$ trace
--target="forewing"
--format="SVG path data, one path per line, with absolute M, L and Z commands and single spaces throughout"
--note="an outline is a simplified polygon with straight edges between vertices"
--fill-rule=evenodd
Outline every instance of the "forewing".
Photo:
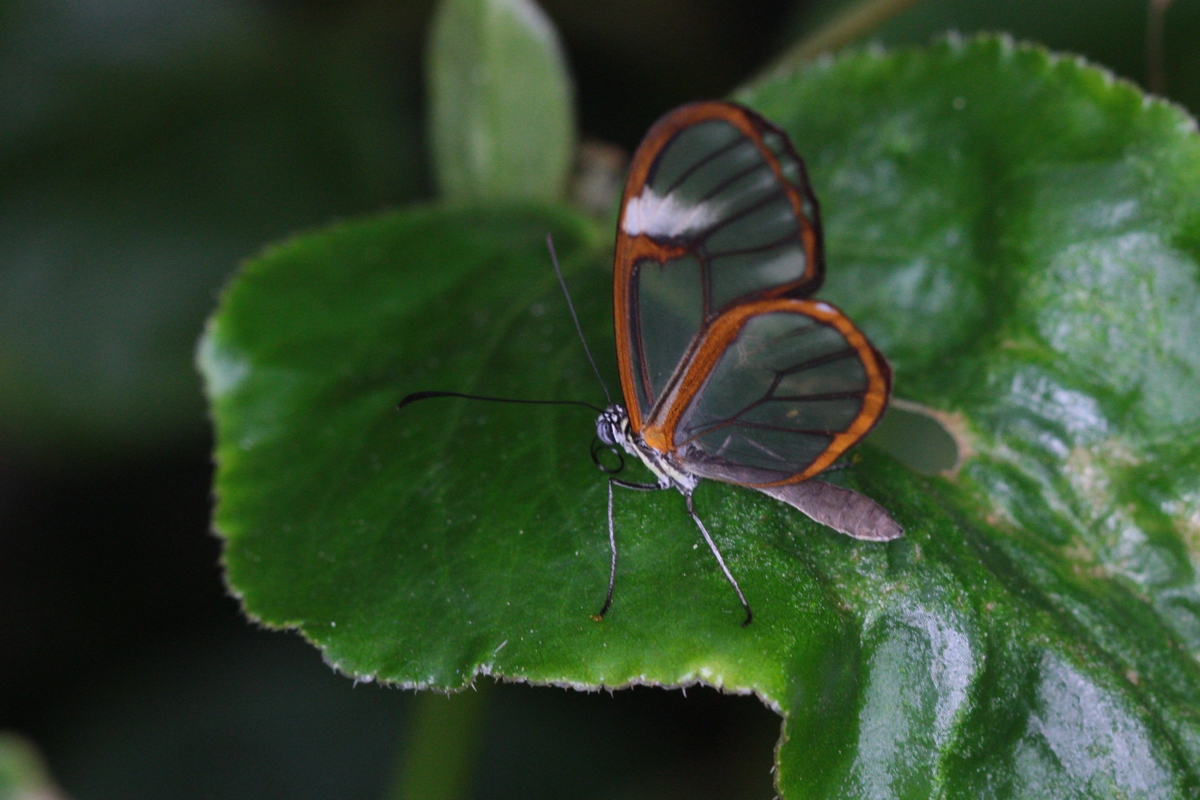
M 843 313 L 827 303 L 783 298 L 746 304 L 730 310 L 711 325 L 670 400 L 670 412 L 652 421 L 643 434 L 650 445 L 669 450 L 691 471 L 703 477 L 759 487 L 802 481 L 820 472 L 868 433 L 884 412 L 890 388 L 890 371 L 885 361 Z
M 685 106 L 664 117 L 651 129 L 635 155 L 623 198 L 614 269 L 616 334 L 623 389 L 634 430 L 641 430 L 709 324 L 727 309 L 752 300 L 785 296 L 804 297 L 817 290 L 823 275 L 818 209 L 802 163 L 784 133 L 751 111 L 729 103 L 711 102 Z

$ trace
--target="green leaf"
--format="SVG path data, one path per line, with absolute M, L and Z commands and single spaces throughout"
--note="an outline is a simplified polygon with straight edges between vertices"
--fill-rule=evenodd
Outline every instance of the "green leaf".
M 738 603 L 673 492 L 617 494 L 615 524 L 621 553 L 613 608 L 602 624 L 591 621 L 607 586 L 606 485 L 587 457 L 594 422 L 588 410 L 431 400 L 395 412 L 395 401 L 412 390 L 443 389 L 523 398 L 601 400 L 548 265 L 541 238 L 551 230 L 602 373 L 613 376 L 607 237 L 581 218 L 556 208 L 418 208 L 300 238 L 263 254 L 230 287 L 200 349 L 218 433 L 217 528 L 225 538 L 228 579 L 251 615 L 270 625 L 296 627 L 345 673 L 411 686 L 464 687 L 475 674 L 582 687 L 702 683 L 757 695 L 785 717 L 776 778 L 783 797 L 1192 797 L 1200 790 L 1200 473 L 1200 141 L 1188 116 L 1079 61 L 994 38 L 891 53 L 861 52 L 776 77 L 741 97 L 786 128 L 808 160 L 825 221 L 829 277 L 823 296 L 843 306 L 893 361 L 898 397 L 926 404 L 956 423 L 962 461 L 954 475 L 922 476 L 868 444 L 855 468 L 832 476 L 885 504 L 908 534 L 886 545 L 852 541 L 749 489 L 705 481 L 695 501 L 757 613 L 743 630 Z
M 1161 59 L 1165 68 L 1165 95 L 1194 111 L 1200 108 L 1200 58 L 1195 57 L 1194 34 L 1200 24 L 1200 2 L 1129 2 L 1125 0 L 1062 0 L 1053 3 L 1040 0 L 1006 0 L 1002 2 L 980 2 L 973 0 L 874 0 L 873 5 L 904 12 L 888 19 L 876 15 L 877 26 L 867 32 L 871 41 L 888 46 L 923 44 L 951 29 L 966 34 L 985 31 L 1004 31 L 1022 39 L 1032 39 L 1052 47 L 1079 53 L 1146 87 L 1148 80 L 1148 61 L 1153 60 L 1147 35 L 1149 8 L 1155 6 L 1165 9 Z M 795 14 L 796 34 L 810 35 L 862 0 L 815 0 L 802 6 Z
M 427 58 L 428 90 L 430 97 L 429 125 L 435 175 L 442 197 L 454 201 L 479 199 L 554 200 L 563 196 L 573 156 L 574 124 L 570 81 L 556 33 L 548 18 L 532 0 L 442 0 L 435 18 Z
M 0 800 L 55 800 L 62 796 L 47 772 L 43 758 L 34 745 L 22 736 L 8 731 L 0 731 Z

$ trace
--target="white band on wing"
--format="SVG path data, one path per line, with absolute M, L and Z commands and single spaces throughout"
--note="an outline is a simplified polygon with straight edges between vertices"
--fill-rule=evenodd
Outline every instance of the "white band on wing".
M 622 217 L 622 230 L 626 235 L 635 236 L 642 234 L 658 237 L 677 237 L 705 229 L 710 226 L 720 218 L 720 209 L 714 203 L 679 203 L 671 193 L 663 197 L 658 197 L 649 186 L 645 186 L 641 194 L 627 200 Z

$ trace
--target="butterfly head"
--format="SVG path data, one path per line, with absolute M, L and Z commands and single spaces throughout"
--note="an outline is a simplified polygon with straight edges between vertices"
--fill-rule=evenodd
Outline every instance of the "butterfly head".
M 629 430 L 629 421 L 627 411 L 621 406 L 613 404 L 606 407 L 597 420 L 597 436 L 604 445 L 611 446 L 621 446 L 628 440 Z

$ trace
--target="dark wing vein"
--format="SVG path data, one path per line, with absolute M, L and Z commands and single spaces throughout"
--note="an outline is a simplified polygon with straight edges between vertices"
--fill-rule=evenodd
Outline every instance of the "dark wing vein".
M 817 367 L 853 356 L 858 356 L 857 351 L 852 347 L 847 347 L 846 349 L 834 352 L 814 358 L 783 370 L 776 371 L 779 376 L 791 375 L 805 370 Z
M 790 402 L 815 402 L 848 399 L 861 398 L 865 397 L 866 389 L 860 390 L 850 390 L 809 395 L 785 396 L 772 396 L 765 398 L 767 401 Z
M 775 389 L 774 385 L 766 396 L 752 402 L 730 417 L 704 424 L 690 429 L 692 433 L 687 442 L 719 428 L 730 425 L 738 425 L 776 430 L 791 431 L 799 433 L 810 432 L 802 429 L 783 427 L 774 428 L 763 423 L 754 423 L 741 419 L 742 416 L 759 407 L 771 402 L 817 402 L 865 398 L 866 390 L 851 390 L 810 395 L 774 397 L 771 393 Z
M 727 144 L 713 151 L 689 167 L 668 187 L 663 191 L 662 196 L 669 194 L 675 190 L 700 168 L 734 148 L 749 140 L 740 135 Z M 661 152 L 665 153 L 671 145 L 667 145 Z
M 781 196 L 786 197 L 786 189 L 781 186 L 774 191 L 769 193 L 745 208 L 714 223 L 693 237 L 696 246 L 701 245 L 709 238 L 722 228 L 758 210 L 764 206 L 776 200 Z
M 710 252 L 708 253 L 711 258 L 723 258 L 731 256 L 746 255 L 772 250 L 797 241 L 797 234 L 789 234 L 777 240 L 762 245 L 758 245 L 719 252 Z
M 633 347 L 637 355 L 638 362 L 637 366 L 641 378 L 644 398 L 635 398 L 639 403 L 644 399 L 649 405 L 653 406 L 656 397 L 651 383 L 641 328 L 640 295 L 636 282 L 630 293 L 630 335 Z M 631 280 L 635 282 L 639 280 L 640 267 L 636 265 Z M 649 409 L 641 409 L 642 413 L 646 413 Z
M 709 433 L 724 427 L 738 427 L 789 433 L 831 437 L 842 431 L 825 429 L 794 428 L 737 419 L 728 419 L 711 425 L 702 433 Z M 697 434 L 688 438 L 682 445 L 695 439 L 702 434 Z
M 711 189 L 704 195 L 698 198 L 696 202 L 703 202 L 711 199 L 737 181 L 751 173 L 769 166 L 764 162 L 760 162 L 752 164 L 728 177 Z

